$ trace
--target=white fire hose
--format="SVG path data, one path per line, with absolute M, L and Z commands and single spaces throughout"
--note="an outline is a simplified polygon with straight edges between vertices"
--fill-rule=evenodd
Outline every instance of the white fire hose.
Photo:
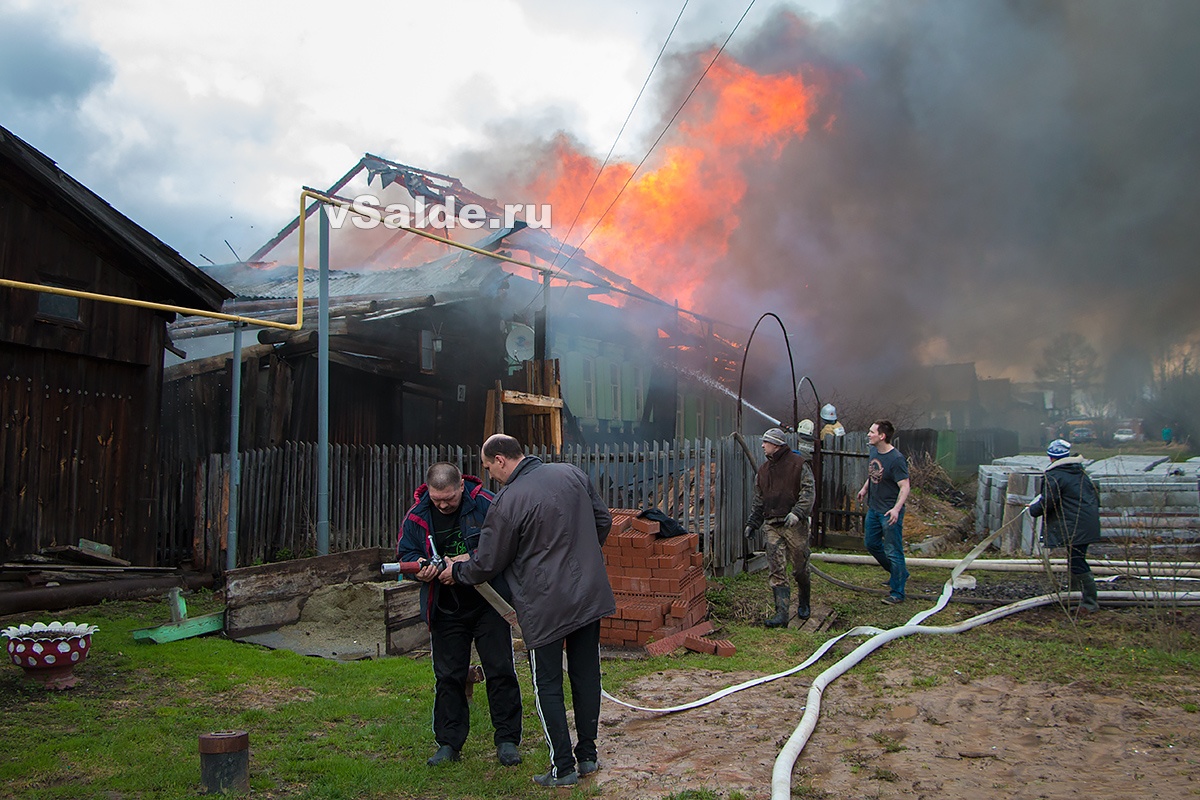
M 692 709 L 712 702 L 739 691 L 800 672 L 817 661 L 840 640 L 848 636 L 867 635 L 871 637 L 816 677 L 811 685 L 802 719 L 776 758 L 772 774 L 772 800 L 791 800 L 791 777 L 795 762 L 814 731 L 818 720 L 823 691 L 831 683 L 870 654 L 889 642 L 915 633 L 932 634 L 958 633 L 1033 608 L 1060 602 L 1064 598 L 1078 597 L 1079 593 L 1055 593 L 1029 598 L 994 609 L 949 626 L 929 626 L 921 624 L 948 604 L 953 593 L 955 581 L 982 552 L 1010 525 L 1022 519 L 1019 515 L 978 543 L 963 559 L 956 562 L 940 559 L 938 566 L 954 564 L 950 578 L 945 582 L 941 595 L 932 607 L 916 614 L 904 625 L 888 630 L 867 626 L 859 626 L 825 642 L 803 663 L 782 672 L 753 679 L 731 686 L 689 703 L 665 708 L 650 708 L 622 701 L 602 689 L 605 698 L 631 709 L 659 713 L 672 713 Z M 1143 602 L 1170 602 L 1186 605 L 1200 605 L 1200 592 L 1113 592 L 1099 592 L 1100 597 L 1110 601 Z M 1023 565 L 1027 569 L 1035 567 L 1045 570 L 1049 559 Z M 935 559 L 912 559 L 907 562 L 930 561 Z

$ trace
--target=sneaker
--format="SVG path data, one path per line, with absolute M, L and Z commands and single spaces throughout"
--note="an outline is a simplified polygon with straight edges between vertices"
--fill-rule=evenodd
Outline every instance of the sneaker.
M 553 769 L 544 774 L 533 777 L 533 782 L 541 786 L 549 788 L 558 787 L 568 787 L 578 784 L 578 775 L 576 771 L 572 771 L 555 778 Z
M 881 602 L 886 605 L 897 605 L 903 602 L 904 598 L 894 595 L 890 594 L 882 598 L 881 597 Z
M 504 766 L 514 766 L 519 765 L 522 761 L 516 744 L 512 742 L 501 742 L 497 747 L 497 757 L 500 764 Z
M 597 761 L 591 760 L 584 760 L 577 763 L 577 772 L 580 777 L 585 777 L 598 771 L 599 767 Z
M 434 755 L 427 760 L 427 765 L 432 766 L 437 766 L 448 761 L 457 761 L 461 758 L 459 751 L 448 745 L 441 745 Z

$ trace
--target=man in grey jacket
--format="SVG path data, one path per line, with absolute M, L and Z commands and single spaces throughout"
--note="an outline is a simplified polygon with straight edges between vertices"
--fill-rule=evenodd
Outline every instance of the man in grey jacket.
M 513 593 L 513 601 L 530 660 L 537 706 L 550 750 L 551 769 L 533 780 L 543 787 L 569 786 L 598 769 L 597 746 L 601 685 L 599 652 L 600 620 L 617 610 L 600 549 L 612 525 L 611 514 L 583 472 L 571 464 L 549 463 L 524 454 L 520 444 L 511 436 L 498 434 L 488 438 L 482 449 L 483 466 L 494 480 L 502 483 L 483 525 L 478 546 L 472 555 L 457 557 L 440 575 L 441 582 L 477 585 L 503 572 Z M 571 687 L 577 741 L 573 750 L 565 708 L 562 663 L 564 648 Z

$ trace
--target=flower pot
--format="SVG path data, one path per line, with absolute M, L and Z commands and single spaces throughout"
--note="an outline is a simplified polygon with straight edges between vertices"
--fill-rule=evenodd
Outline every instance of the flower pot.
M 85 660 L 90 648 L 92 635 L 98 628 L 93 625 L 56 621 L 49 624 L 39 622 L 32 625 L 20 625 L 3 629 L 0 633 L 8 639 L 7 651 L 13 663 L 21 667 L 27 676 L 49 689 L 65 689 L 73 687 L 78 679 L 73 673 L 73 668 Z

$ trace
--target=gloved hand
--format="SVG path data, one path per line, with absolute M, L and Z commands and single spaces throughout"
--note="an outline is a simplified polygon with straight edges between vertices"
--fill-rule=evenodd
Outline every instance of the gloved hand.
M 791 527 L 797 526 L 799 522 L 799 519 L 795 513 L 789 513 L 785 519 L 785 525 Z
M 750 525 L 746 525 L 744 529 L 744 537 L 747 539 L 751 539 L 754 535 L 756 531 L 756 528 Z

